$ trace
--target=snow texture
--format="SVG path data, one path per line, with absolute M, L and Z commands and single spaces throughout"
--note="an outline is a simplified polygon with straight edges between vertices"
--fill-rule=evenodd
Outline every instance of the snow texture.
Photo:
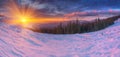
M 0 57 L 120 57 L 120 20 L 119 20 L 115 22 L 115 24 L 105 29 L 99 31 L 87 33 L 81 34 L 68 34 L 62 35 L 48 34 L 32 32 L 32 31 L 26 29 L 22 29 L 16 26 L 5 24 L 7 23 L 0 23 Z

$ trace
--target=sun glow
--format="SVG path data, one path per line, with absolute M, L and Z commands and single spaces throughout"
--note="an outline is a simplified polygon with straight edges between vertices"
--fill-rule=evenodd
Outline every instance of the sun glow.
M 10 19 L 12 20 L 6 21 L 12 24 L 16 24 L 23 25 L 28 24 L 27 20 L 28 21 L 30 19 L 35 17 L 34 12 L 35 14 L 35 10 L 31 7 L 28 5 L 23 5 L 18 3 L 14 0 L 10 0 L 9 2 L 11 3 L 7 4 L 6 8 L 8 11 L 9 12 L 5 15 Z M 23 23 L 24 24 L 22 24 L 22 23 Z
M 44 17 L 35 17 L 39 14 L 35 12 L 37 11 L 29 5 L 23 5 L 16 2 L 14 1 L 16 0 L 10 0 L 10 5 L 9 3 L 6 7 L 8 11 L 9 12 L 5 15 L 8 17 L 10 18 L 8 19 L 12 19 L 7 21 L 7 22 L 11 24 L 13 24 L 17 25 L 15 24 L 23 26 L 28 26 L 35 23 L 44 23 L 57 22 L 68 21 L 64 19 L 63 21 L 63 18 L 55 17 L 48 18 Z
M 20 21 L 24 23 L 28 21 L 26 19 L 22 19 L 22 20 Z
M 21 15 L 20 20 L 17 21 L 20 21 L 22 23 L 27 23 L 29 19 L 30 18 L 24 17 L 26 16 L 22 16 Z

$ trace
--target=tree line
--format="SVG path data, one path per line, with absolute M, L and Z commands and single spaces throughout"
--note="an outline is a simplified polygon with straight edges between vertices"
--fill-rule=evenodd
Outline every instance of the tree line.
M 71 21 L 69 22 L 65 25 L 62 23 L 61 23 L 57 26 L 53 28 L 49 29 L 50 28 L 42 28 L 34 30 L 33 31 L 44 33 L 58 34 L 69 34 L 80 33 L 84 33 L 96 31 L 103 29 L 115 23 L 113 22 L 118 19 L 120 16 L 113 16 L 115 17 L 111 17 L 106 19 L 100 19 L 98 18 L 90 22 L 89 21 L 85 21 L 82 23 L 81 24 L 80 20 L 75 20 L 75 22 Z

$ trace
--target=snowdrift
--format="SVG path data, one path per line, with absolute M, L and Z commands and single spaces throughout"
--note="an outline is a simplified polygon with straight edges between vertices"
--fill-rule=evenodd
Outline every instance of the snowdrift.
M 102 30 L 95 32 L 86 33 L 82 34 L 70 34 L 62 35 L 46 34 L 33 32 L 29 30 L 20 28 L 16 26 L 10 25 L 4 23 L 0 23 L 0 57 L 120 57 L 120 25 L 119 20 L 115 22 L 115 24 L 103 30 Z

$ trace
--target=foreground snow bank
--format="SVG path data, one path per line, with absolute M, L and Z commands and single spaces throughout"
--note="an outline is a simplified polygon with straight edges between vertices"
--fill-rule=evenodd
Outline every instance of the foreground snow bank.
M 22 29 L 18 27 L 11 25 L 6 24 L 4 23 L 0 23 L 0 57 L 120 57 L 120 25 L 119 21 L 115 23 L 117 24 L 112 25 L 112 26 L 100 31 L 88 33 L 80 34 L 60 35 L 48 34 L 36 33 L 26 29 Z

